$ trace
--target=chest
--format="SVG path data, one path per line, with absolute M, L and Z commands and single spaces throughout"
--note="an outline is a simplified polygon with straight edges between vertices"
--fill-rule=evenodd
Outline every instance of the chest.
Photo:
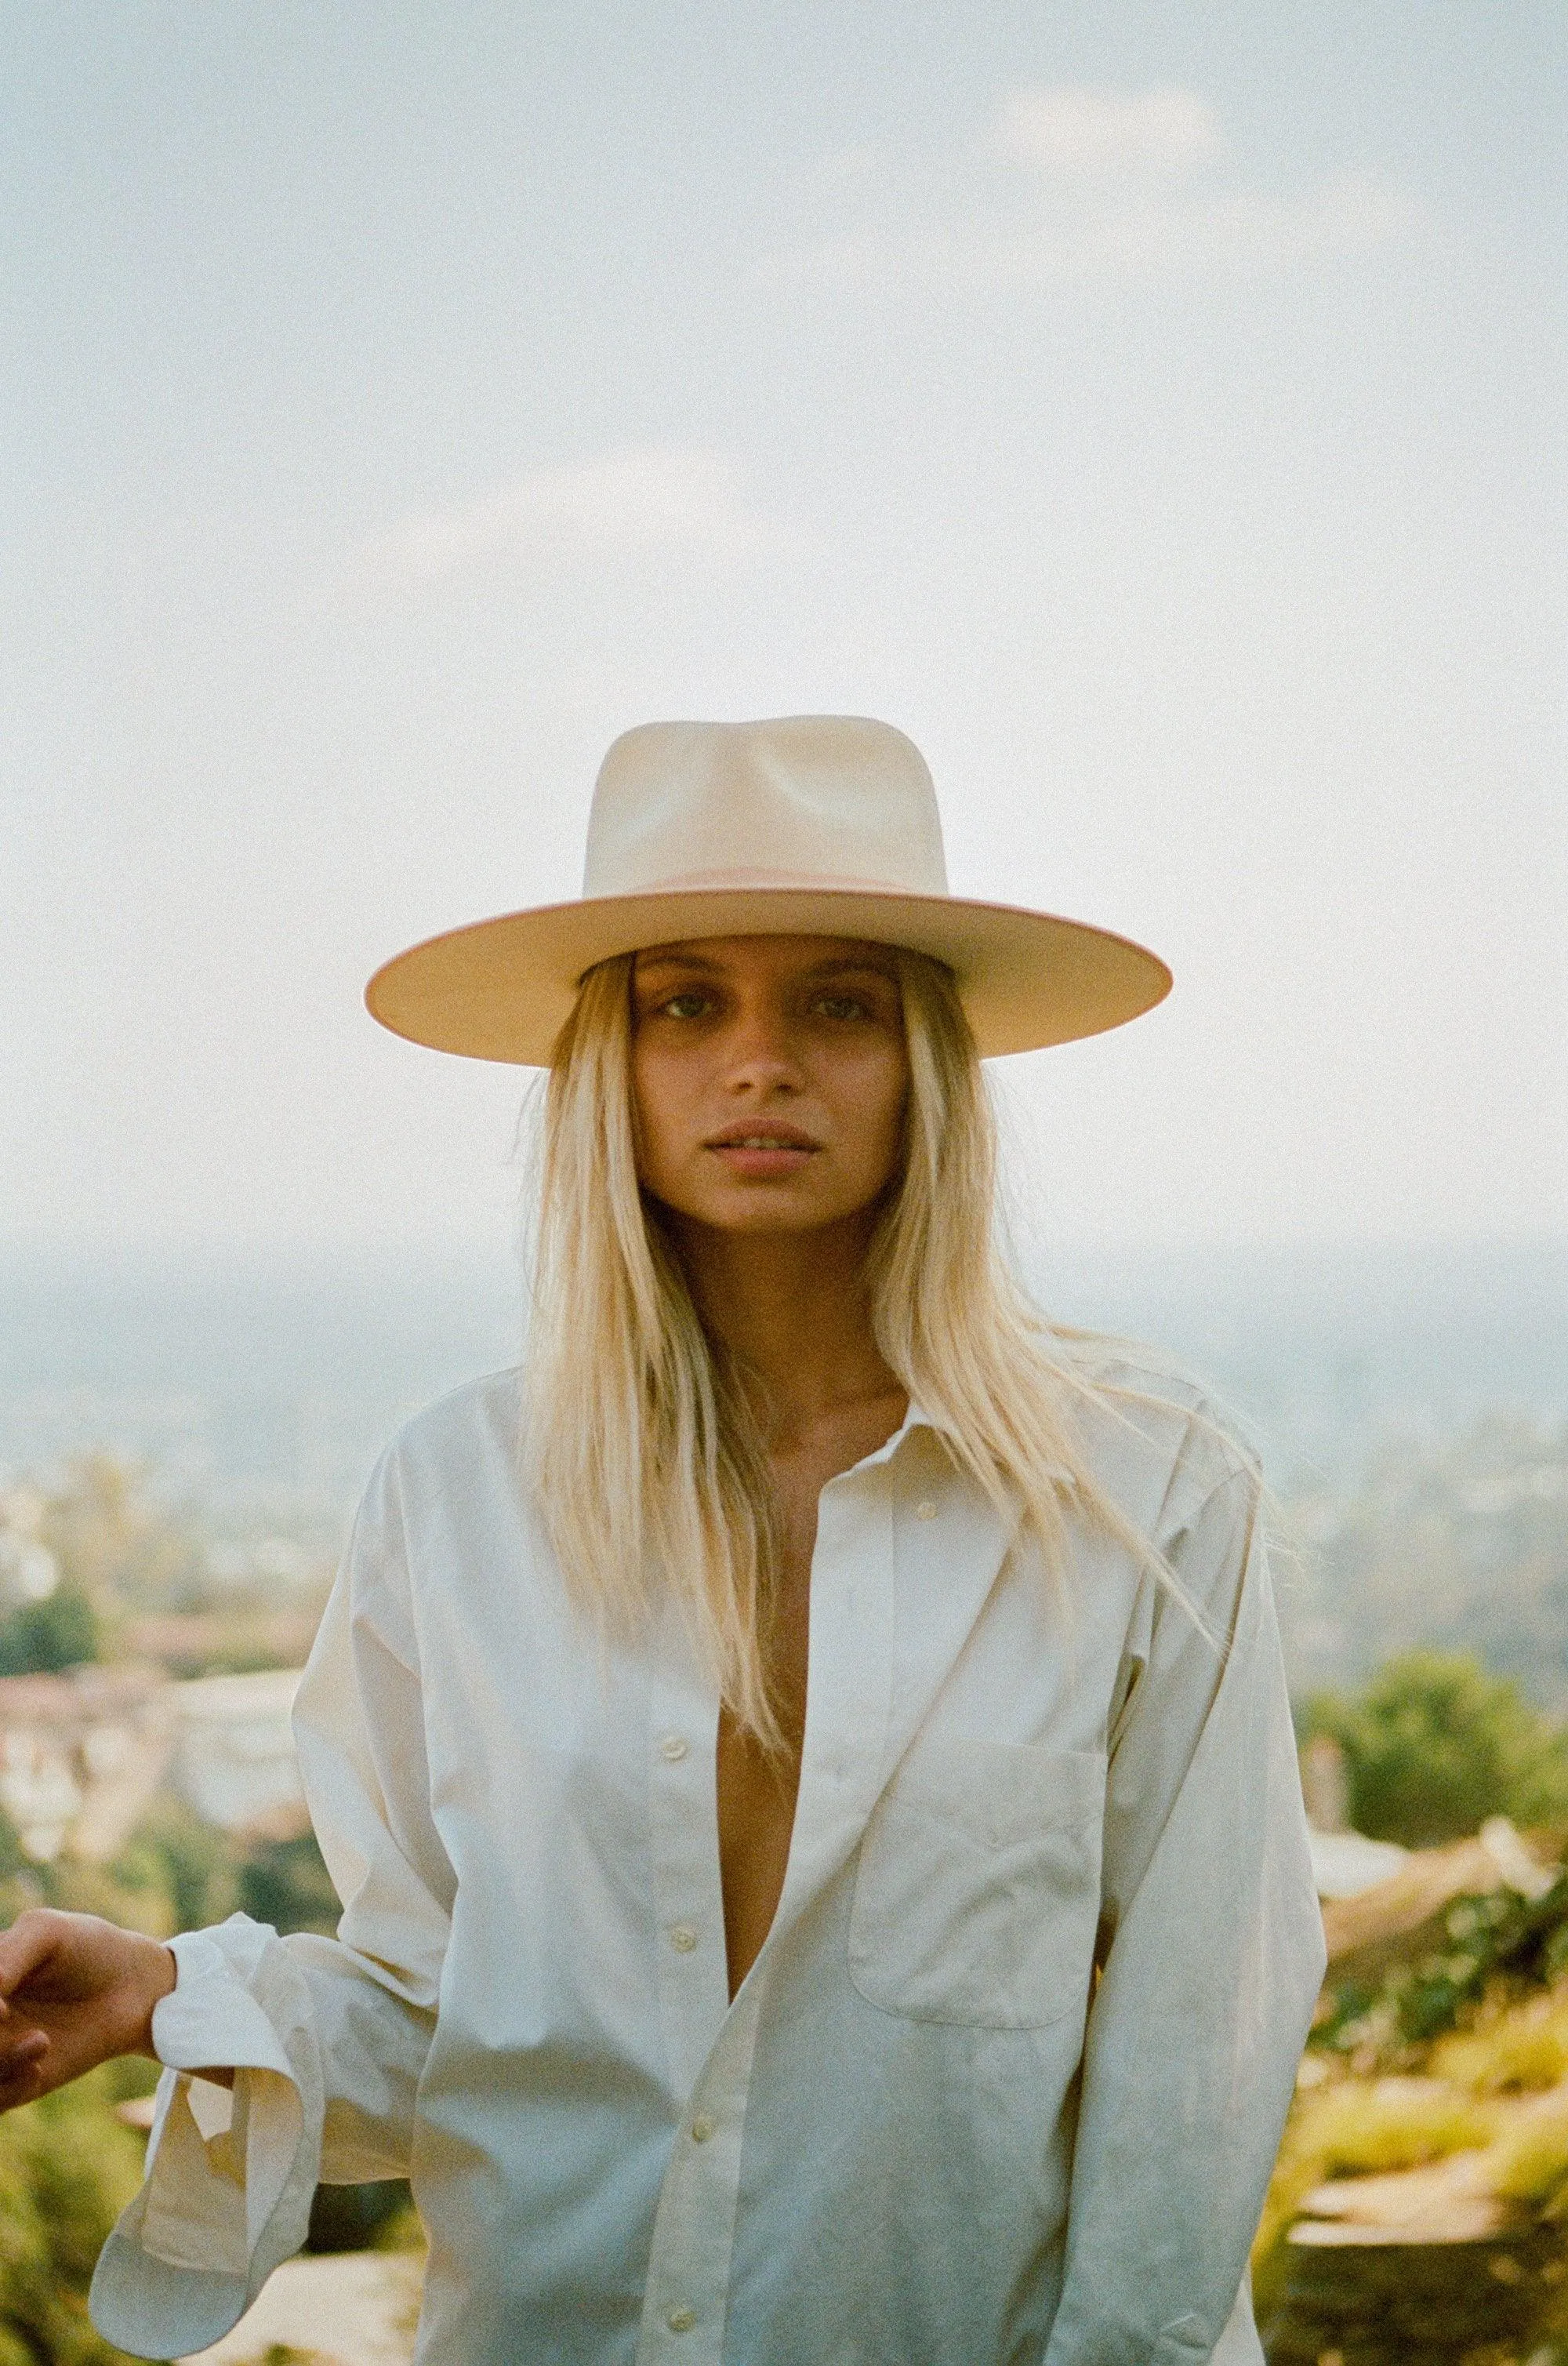
M 894 1460 L 801 1489 L 773 1640 L 785 1753 L 769 1768 L 733 1733 L 673 1607 L 635 1636 L 602 1642 L 569 1606 L 554 1556 L 527 1511 L 478 1527 L 475 1494 L 450 1489 L 419 1505 L 409 1538 L 413 1610 L 431 1814 L 460 1889 L 549 1890 L 551 1928 L 568 1892 L 644 1911 L 657 1865 L 679 1863 L 682 1882 L 741 1897 L 759 1867 L 779 1879 L 792 1840 L 801 1879 L 815 1851 L 852 1844 L 915 1738 L 980 1736 L 995 1742 L 1073 1751 L 1102 1749 L 1126 1627 L 1127 1585 L 1086 1546 L 1069 1619 L 1046 1573 L 1009 1551 L 1000 1523 L 919 1436 Z
M 767 1684 L 778 1728 L 778 1747 L 769 1749 L 722 1706 L 719 1716 L 715 1756 L 716 1820 L 729 1990 L 733 1997 L 767 1937 L 787 1877 L 804 1749 L 810 1671 L 811 1590 L 822 1487 L 881 1441 L 873 1430 L 892 1425 L 875 1415 L 854 1425 L 849 1434 L 818 1441 L 815 1447 L 778 1459 L 775 1466 L 778 1559 L 761 1642 Z

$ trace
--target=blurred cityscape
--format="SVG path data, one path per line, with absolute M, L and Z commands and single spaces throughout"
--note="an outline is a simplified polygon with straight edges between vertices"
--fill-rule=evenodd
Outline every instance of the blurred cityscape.
M 1260 2323 L 1280 2366 L 1378 2366 L 1417 2358 L 1476 2366 L 1568 2366 L 1568 1252 L 1541 1247 L 1450 1254 L 1065 1256 L 1037 1261 L 1040 1298 L 1061 1319 L 1158 1341 L 1204 1379 L 1262 1450 L 1274 1489 L 1280 1597 L 1332 1961 L 1255 2258 Z M 308 1826 L 287 1714 L 357 1493 L 379 1448 L 407 1413 L 469 1374 L 514 1359 L 522 1320 L 516 1279 L 456 1261 L 233 1270 L 0 1267 L 0 1917 L 36 1900 L 90 1909 L 162 1934 L 244 1910 L 283 1929 L 331 1928 L 336 1902 Z M 125 2063 L 0 2125 L 0 2360 L 106 2361 L 84 2312 L 95 2249 L 139 2176 L 151 2067 Z M 402 2188 L 322 2190 L 307 2255 L 214 2356 L 369 2365 L 407 2357 L 418 2287 L 419 2227 Z

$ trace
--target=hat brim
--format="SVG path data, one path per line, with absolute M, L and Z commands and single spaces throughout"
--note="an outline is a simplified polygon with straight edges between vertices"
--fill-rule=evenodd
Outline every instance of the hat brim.
M 617 954 L 696 939 L 775 934 L 830 936 L 906 948 L 930 955 L 951 968 L 981 1055 L 1016 1053 L 1081 1039 L 1124 1024 L 1158 1004 L 1170 989 L 1171 973 L 1159 957 L 1128 939 L 1089 925 L 1005 906 L 866 889 L 727 886 L 590 898 L 494 918 L 438 935 L 389 960 L 371 979 L 364 997 L 371 1014 L 391 1031 L 431 1048 L 500 1063 L 545 1067 L 586 970 Z

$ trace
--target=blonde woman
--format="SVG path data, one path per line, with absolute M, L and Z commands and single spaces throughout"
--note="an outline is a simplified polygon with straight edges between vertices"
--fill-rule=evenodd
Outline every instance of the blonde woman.
M 299 1697 L 296 1730 L 318 1831 L 345 1908 L 337 1940 L 277 1937 L 241 1918 L 163 1947 L 82 1917 L 29 1914 L 0 1944 L 0 2095 L 20 2101 L 122 2050 L 165 2064 L 146 2184 L 104 2250 L 92 2303 L 103 2332 L 136 2355 L 185 2355 L 218 2338 L 303 2237 L 314 2184 L 410 2175 L 431 2245 L 419 2356 L 433 2365 L 1126 2366 L 1257 2358 L 1243 2270 L 1322 1963 L 1252 1470 L 1190 1388 L 1116 1347 L 1053 1332 L 1029 1311 L 992 1247 L 992 1135 L 979 1058 L 1092 1033 L 1146 1009 L 1169 984 L 1154 956 L 1097 930 L 948 896 L 930 776 L 903 736 L 866 720 L 797 718 L 751 726 L 646 726 L 612 748 L 596 792 L 583 901 L 487 922 L 413 949 L 372 981 L 371 1008 L 395 1030 L 445 1050 L 550 1066 L 532 1334 L 524 1369 L 466 1388 L 411 1423 L 374 1476 Z

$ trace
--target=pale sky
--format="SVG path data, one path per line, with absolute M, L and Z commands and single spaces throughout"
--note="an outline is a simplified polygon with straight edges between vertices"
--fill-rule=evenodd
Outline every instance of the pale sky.
M 592 775 L 614 734 L 651 716 L 869 712 L 911 732 L 935 770 L 956 888 L 1098 920 L 1152 942 L 1177 972 L 1170 1002 L 1120 1035 L 1002 1065 L 1047 1230 L 1113 1241 L 1515 1238 L 1567 1232 L 1568 16 L 1558 0 L 936 6 L 936 0 L 643 0 L 635 6 L 291 0 L 13 0 L 0 8 L 0 1243 L 73 1250 L 504 1242 L 521 1076 L 402 1044 L 363 1014 L 364 978 L 390 952 L 446 924 L 576 892 Z

